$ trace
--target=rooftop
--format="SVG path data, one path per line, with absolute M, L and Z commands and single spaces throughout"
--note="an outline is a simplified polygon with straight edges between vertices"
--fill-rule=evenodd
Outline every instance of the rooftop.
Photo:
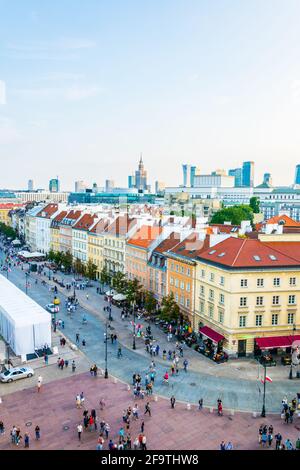
M 144 248 L 148 248 L 151 244 L 162 232 L 162 227 L 158 226 L 153 226 L 143 225 L 138 229 L 132 237 L 128 240 L 128 244 Z

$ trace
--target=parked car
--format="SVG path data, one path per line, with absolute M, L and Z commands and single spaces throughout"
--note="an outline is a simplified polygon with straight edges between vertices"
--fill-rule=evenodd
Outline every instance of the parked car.
M 52 303 L 45 305 L 46 310 L 49 311 L 49 312 L 55 314 L 53 313 L 58 313 L 59 311 L 59 306 Z
M 0 373 L 0 381 L 5 383 L 9 383 L 19 379 L 32 377 L 34 375 L 34 371 L 32 368 L 28 367 L 16 367 L 18 368 L 14 368 L 8 369 Z

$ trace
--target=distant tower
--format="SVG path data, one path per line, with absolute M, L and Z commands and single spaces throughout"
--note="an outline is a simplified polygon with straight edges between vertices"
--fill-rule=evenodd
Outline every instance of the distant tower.
M 242 186 L 245 187 L 253 187 L 254 185 L 254 163 L 253 161 L 249 161 L 247 162 L 243 162 L 242 173 Z
M 49 183 L 49 191 L 52 192 L 59 192 L 60 190 L 60 183 L 58 177 L 58 175 L 56 179 L 55 178 L 50 180 Z
M 265 184 L 271 186 L 272 186 L 272 177 L 270 173 L 265 173 L 263 179 L 263 184 Z
M 300 166 L 299 163 L 296 167 L 295 173 L 295 177 L 294 184 L 300 185 Z
M 28 191 L 33 191 L 34 187 L 34 183 L 32 179 L 29 179 L 28 182 Z

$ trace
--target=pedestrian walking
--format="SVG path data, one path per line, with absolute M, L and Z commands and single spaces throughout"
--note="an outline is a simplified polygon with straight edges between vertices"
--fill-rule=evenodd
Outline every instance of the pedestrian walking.
M 145 411 L 144 415 L 146 415 L 148 413 L 151 418 L 151 409 L 150 404 L 148 401 L 147 404 L 145 406 Z
M 0 420 L 0 435 L 5 433 L 5 430 L 3 421 Z
M 79 337 L 80 337 L 79 333 L 76 333 L 76 344 L 79 344 Z
M 78 436 L 78 440 L 81 441 L 81 436 L 83 429 L 82 425 L 80 424 L 78 424 L 77 429 Z
M 29 434 L 27 433 L 25 433 L 24 438 L 24 446 L 25 448 L 29 448 Z
M 280 449 L 282 438 L 282 436 L 279 431 L 275 436 L 275 449 L 278 450 Z
M 76 368 L 75 361 L 74 359 L 72 362 L 72 372 L 75 372 Z
M 144 431 L 144 429 L 145 423 L 144 425 L 144 420 L 142 420 L 141 425 L 141 433 L 145 432 Z
M 42 381 L 42 379 L 43 381 L 42 376 L 39 376 L 38 378 L 37 389 L 39 393 L 41 391 Z
M 186 358 L 183 363 L 184 368 L 185 372 L 187 372 L 188 362 Z
M 171 408 L 175 409 L 173 408 L 175 408 L 175 404 L 176 400 L 173 394 L 171 398 L 170 397 Z
M 44 358 L 45 365 L 48 365 L 48 355 L 46 354 L 45 353 Z
M 202 398 L 198 401 L 199 409 L 200 411 L 203 407 L 203 398 Z
M 36 440 L 39 440 L 40 438 L 40 427 L 37 425 L 36 424 L 35 430 L 35 434 Z

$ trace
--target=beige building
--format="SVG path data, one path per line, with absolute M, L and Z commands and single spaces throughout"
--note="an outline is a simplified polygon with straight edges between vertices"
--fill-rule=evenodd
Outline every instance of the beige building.
M 244 356 L 253 353 L 257 338 L 277 337 L 279 346 L 285 342 L 281 337 L 296 335 L 300 328 L 300 316 L 299 312 L 300 294 L 300 242 L 283 242 L 263 243 L 258 240 L 244 239 L 230 237 L 224 241 L 206 250 L 197 257 L 195 300 L 195 316 L 198 327 L 206 326 L 225 337 L 223 347 L 226 352 L 233 355 Z

